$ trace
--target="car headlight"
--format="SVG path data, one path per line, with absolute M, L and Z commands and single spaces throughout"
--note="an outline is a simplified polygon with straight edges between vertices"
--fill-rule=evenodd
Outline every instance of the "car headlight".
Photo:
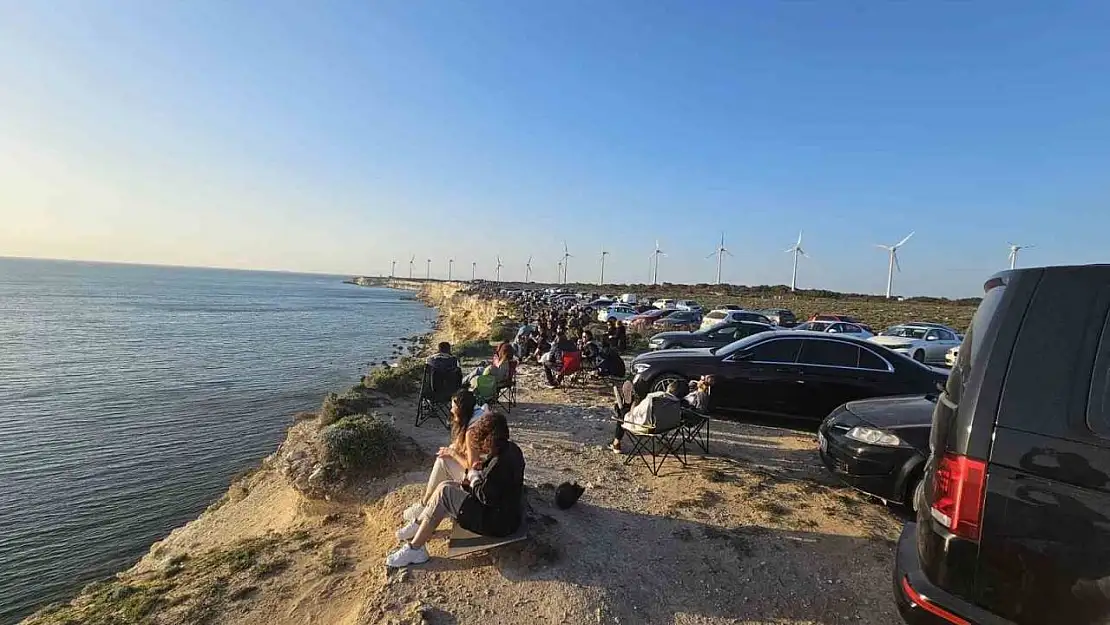
M 650 368 L 650 364 L 644 363 L 637 363 L 632 366 L 633 371 L 637 374 L 643 373 Z
M 895 435 L 878 429 L 862 426 L 857 426 L 850 429 L 845 435 L 847 438 L 868 444 L 891 447 L 898 447 L 903 445 L 903 441 Z
M 663 343 L 663 339 L 661 338 L 652 338 L 649 342 L 649 344 L 654 345 L 659 345 Z

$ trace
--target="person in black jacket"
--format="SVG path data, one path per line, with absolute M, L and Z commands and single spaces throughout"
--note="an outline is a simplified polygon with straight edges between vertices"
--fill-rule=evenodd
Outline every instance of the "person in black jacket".
M 509 439 L 509 430 L 505 417 L 494 411 L 483 416 L 474 431 L 476 448 L 487 458 L 469 471 L 465 482 L 444 482 L 437 488 L 420 517 L 399 530 L 396 536 L 405 543 L 385 559 L 388 567 L 400 567 L 423 563 L 430 559 L 424 546 L 443 520 L 449 517 L 464 528 L 477 534 L 500 537 L 511 535 L 519 529 L 523 511 L 523 482 L 525 463 L 521 449 Z

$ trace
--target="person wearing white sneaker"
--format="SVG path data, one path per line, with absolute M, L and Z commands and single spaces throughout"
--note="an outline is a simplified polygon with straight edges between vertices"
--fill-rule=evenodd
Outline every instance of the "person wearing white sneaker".
M 445 481 L 463 481 L 466 476 L 466 468 L 471 462 L 470 458 L 473 454 L 467 440 L 467 431 L 479 422 L 479 418 L 488 408 L 484 405 L 476 405 L 475 395 L 467 389 L 461 389 L 452 397 L 451 410 L 451 441 L 449 445 L 438 450 L 436 459 L 429 477 L 424 494 L 420 501 L 415 502 L 403 511 L 402 517 L 405 522 L 410 523 L 418 519 L 438 486 Z
M 449 517 L 464 528 L 476 533 L 491 536 L 509 536 L 518 529 L 522 511 L 523 479 L 525 465 L 522 452 L 509 438 L 508 426 L 504 416 L 498 413 L 486 413 L 480 420 L 474 434 L 476 449 L 487 454 L 487 459 L 468 472 L 466 483 L 447 481 L 438 485 L 420 516 L 399 529 L 396 536 L 403 541 L 402 547 L 385 558 L 388 567 L 402 567 L 426 562 L 429 558 L 425 545 L 441 522 Z

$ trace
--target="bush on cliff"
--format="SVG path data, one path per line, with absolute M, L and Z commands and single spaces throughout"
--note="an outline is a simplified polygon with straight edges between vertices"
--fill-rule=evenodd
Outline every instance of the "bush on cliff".
M 498 316 L 490 323 L 489 340 L 498 343 L 508 341 L 512 341 L 515 337 L 519 325 L 508 317 L 502 316 Z
M 319 412 L 321 424 L 326 426 L 348 415 L 369 413 L 372 409 L 380 406 L 387 401 L 380 394 L 385 392 L 378 389 L 370 389 L 363 386 L 355 386 L 341 394 L 330 393 L 326 396 Z
M 494 352 L 494 347 L 489 343 L 489 340 L 479 340 L 467 341 L 456 345 L 453 350 L 456 356 L 466 358 L 487 358 L 492 356 Z
M 418 392 L 423 370 L 423 360 L 409 357 L 400 359 L 395 366 L 387 366 L 374 369 L 363 378 L 362 383 L 363 388 L 379 391 L 391 397 L 397 397 Z M 364 410 L 355 412 L 366 412 Z
M 389 468 L 397 461 L 397 450 L 400 439 L 399 434 L 395 428 L 377 417 L 363 414 L 344 416 L 320 432 L 319 439 L 322 445 L 322 459 L 326 463 L 334 462 L 346 471 L 378 471 Z

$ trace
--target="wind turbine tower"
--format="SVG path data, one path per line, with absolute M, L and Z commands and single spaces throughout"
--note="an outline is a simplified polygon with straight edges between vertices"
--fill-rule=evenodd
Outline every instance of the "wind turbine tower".
M 660 248 L 658 239 L 656 243 L 655 249 L 651 256 L 652 262 L 652 284 L 654 285 L 658 284 L 659 256 L 667 256 Z
M 413 277 L 415 254 L 410 258 L 409 267 L 409 274 L 408 278 L 411 280 Z
M 605 273 L 605 261 L 606 257 L 610 253 L 602 248 L 600 259 L 600 276 L 599 285 L 604 285 L 605 283 L 604 277 Z
M 808 258 L 801 246 L 802 240 L 802 231 L 799 231 L 799 236 L 796 243 L 791 247 L 785 250 L 786 253 L 793 253 L 793 266 L 792 277 L 790 286 L 793 293 L 796 289 L 796 281 L 799 256 L 805 256 Z
M 1012 270 L 1016 268 L 1016 261 L 1019 250 L 1035 247 L 1034 245 L 1020 245 L 1008 243 L 1010 251 L 1009 255 L 1010 269 Z
M 564 253 L 562 259 L 562 281 L 564 284 L 567 283 L 567 277 L 569 261 L 567 260 L 573 256 L 569 254 L 567 246 L 566 241 L 564 241 Z
M 395 276 L 395 272 L 396 260 L 391 260 L 391 268 L 390 277 L 392 280 Z
M 476 279 L 476 261 L 472 261 L 472 276 L 471 281 L 475 281 Z
M 453 271 L 453 258 L 449 258 L 448 263 L 448 281 L 452 281 Z
M 530 282 L 531 266 L 532 256 L 530 255 L 526 263 L 526 267 L 525 282 Z
M 558 269 L 557 270 L 557 276 L 556 283 L 562 283 L 563 279 L 563 261 L 560 259 L 557 264 Z
M 715 254 L 717 257 L 717 261 L 716 284 L 720 285 L 722 282 L 722 267 L 724 255 L 732 256 L 725 246 L 724 239 L 725 237 L 723 232 L 722 232 L 720 244 L 715 251 L 707 256 L 706 258 L 712 258 Z
M 876 244 L 876 246 L 887 251 L 889 255 L 888 277 L 886 293 L 886 297 L 890 298 L 892 294 L 893 278 L 896 267 L 900 273 L 900 264 L 897 257 L 897 252 L 916 232 L 912 232 L 896 244 L 888 246 L 880 244 Z
M 430 270 L 431 260 L 429 257 L 426 262 L 426 279 L 430 279 Z
M 503 266 L 501 260 L 499 256 L 497 256 L 497 262 L 495 270 L 495 281 L 500 283 L 500 271 Z

